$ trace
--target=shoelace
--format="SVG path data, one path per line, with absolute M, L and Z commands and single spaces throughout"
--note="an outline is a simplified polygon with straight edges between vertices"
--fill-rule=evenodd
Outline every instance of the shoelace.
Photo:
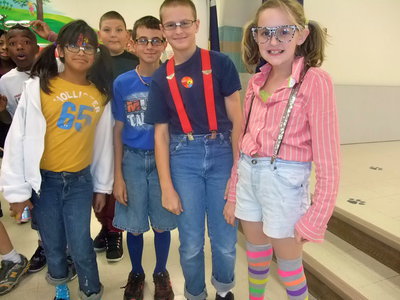
M 112 238 L 108 238 L 106 239 L 106 243 L 108 247 L 115 247 L 119 248 L 120 247 L 122 238 L 118 235 L 114 236 Z
M 14 263 L 10 261 L 6 261 L 5 260 L 1 261 L 1 267 L 0 272 L 1 278 L 5 278 L 7 273 L 8 274 L 11 271 L 14 266 Z
M 163 274 L 159 276 L 155 283 L 159 288 L 163 291 L 169 290 L 170 284 L 170 280 Z
M 139 276 L 134 276 L 136 275 L 129 277 L 127 282 L 125 286 L 120 287 L 121 289 L 125 289 L 128 285 L 132 284 L 136 284 L 139 280 Z

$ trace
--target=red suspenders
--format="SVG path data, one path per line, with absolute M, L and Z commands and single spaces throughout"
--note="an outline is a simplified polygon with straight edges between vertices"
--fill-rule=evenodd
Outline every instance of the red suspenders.
M 218 129 L 216 116 L 214 96 L 213 81 L 209 50 L 201 49 L 201 57 L 202 69 L 203 83 L 207 113 L 208 123 L 211 134 L 211 138 L 215 138 L 217 130 Z M 166 69 L 168 82 L 171 93 L 183 131 L 188 136 L 189 140 L 193 140 L 193 130 L 184 106 L 175 75 L 174 59 L 173 57 L 167 62 Z

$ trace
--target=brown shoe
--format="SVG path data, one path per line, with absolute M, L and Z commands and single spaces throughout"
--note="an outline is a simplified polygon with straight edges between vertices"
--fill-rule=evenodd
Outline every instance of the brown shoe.
M 135 274 L 131 272 L 130 272 L 127 284 L 126 283 L 124 294 L 124 300 L 142 300 L 143 298 L 144 290 L 145 274 Z
M 164 271 L 166 272 L 162 272 L 154 274 L 153 275 L 153 279 L 155 286 L 155 292 L 154 299 L 157 300 L 173 300 L 174 298 L 174 294 L 172 288 L 170 279 L 168 271 Z

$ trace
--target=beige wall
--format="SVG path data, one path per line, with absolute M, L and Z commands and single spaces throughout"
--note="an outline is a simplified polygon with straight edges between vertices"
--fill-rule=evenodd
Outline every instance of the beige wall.
M 332 76 L 336 84 L 361 85 L 400 86 L 400 33 L 400 0 L 304 0 L 306 16 L 321 23 L 327 29 L 330 36 L 330 44 L 327 48 L 327 59 L 323 66 Z M 219 26 L 242 26 L 253 17 L 254 13 L 261 3 L 261 0 L 217 0 L 219 19 Z
M 72 18 L 80 18 L 85 20 L 94 28 L 98 28 L 99 24 L 99 19 L 103 13 L 112 10 L 118 11 L 125 19 L 128 28 L 132 28 L 135 21 L 140 18 L 146 15 L 152 15 L 158 18 L 159 16 L 159 8 L 163 0 L 118 0 L 114 1 L 108 0 L 55 0 L 51 0 L 51 6 L 55 8 L 63 14 Z M 197 9 L 198 17 L 200 20 L 200 31 L 197 37 L 198 44 L 202 47 L 208 47 L 208 10 L 207 1 L 203 0 L 193 0 Z
M 323 66 L 333 77 L 336 87 L 342 143 L 381 141 L 386 140 L 400 140 L 400 130 L 398 114 L 400 113 L 400 50 L 400 0 L 304 0 L 307 17 L 318 21 L 327 28 L 330 35 L 330 44 L 327 49 L 327 59 Z M 97 28 L 99 16 L 109 10 L 118 10 L 126 19 L 129 28 L 135 20 L 147 14 L 158 16 L 158 9 L 163 0 L 119 0 L 115 1 L 75 0 L 51 0 L 52 6 L 74 18 L 82 18 L 88 21 L 93 27 Z M 261 0 L 216 0 L 220 26 L 232 26 L 241 27 L 250 20 L 261 3 Z M 203 47 L 207 47 L 208 33 L 208 13 L 207 0 L 194 0 L 198 9 L 201 26 L 198 36 L 198 44 Z M 244 90 L 249 77 L 248 74 L 241 74 Z
M 317 21 L 327 28 L 330 36 L 330 44 L 327 48 L 327 58 L 322 67 L 332 75 L 335 84 L 341 139 L 342 143 L 356 143 L 395 140 L 400 140 L 400 127 L 399 123 L 400 103 L 400 6 L 400 0 L 304 0 L 306 17 Z M 252 18 L 257 8 L 261 4 L 261 0 L 219 0 L 222 9 L 219 13 L 220 24 L 227 26 L 242 26 Z M 249 75 L 242 73 L 241 78 L 245 89 Z
M 400 69 L 400 40 L 399 36 L 400 26 L 400 0 L 304 0 L 306 14 L 309 19 L 315 19 L 328 29 L 330 36 L 330 44 L 327 49 L 327 59 L 323 66 L 332 76 L 336 84 L 394 86 L 400 86 L 400 77 L 398 73 Z M 93 27 L 98 28 L 98 20 L 101 14 L 109 10 L 118 10 L 127 21 L 128 27 L 132 27 L 135 20 L 147 14 L 158 16 L 158 9 L 163 0 L 119 0 L 115 1 L 81 0 L 52 0 L 51 5 L 70 17 L 86 19 Z M 262 0 L 217 0 L 217 4 L 220 26 L 228 25 L 241 27 L 252 17 Z M 198 10 L 201 27 L 198 37 L 198 44 L 203 47 L 207 47 L 208 23 L 208 15 L 207 0 L 194 0 Z
M 399 73 L 400 67 L 400 0 L 305 0 L 305 10 L 309 19 L 314 19 L 321 22 L 328 29 L 328 33 L 331 35 L 330 44 L 327 50 L 327 59 L 324 67 L 332 76 L 336 84 L 392 86 L 400 86 L 400 77 Z

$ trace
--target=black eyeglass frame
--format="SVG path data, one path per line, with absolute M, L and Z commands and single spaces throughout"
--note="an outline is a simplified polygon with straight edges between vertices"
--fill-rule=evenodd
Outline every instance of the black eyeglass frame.
M 77 54 L 78 53 L 82 50 L 84 54 L 91 55 L 93 55 L 97 53 L 98 52 L 98 48 L 91 45 L 87 45 L 91 47 L 89 48 L 86 46 L 80 46 L 73 44 L 66 44 L 65 47 L 69 52 Z
M 143 46 L 147 46 L 150 42 L 152 46 L 159 46 L 163 45 L 165 41 L 164 39 L 156 38 L 149 39 L 142 37 L 140 38 L 135 39 L 135 41 L 137 44 Z M 147 43 L 144 43 L 145 42 Z

